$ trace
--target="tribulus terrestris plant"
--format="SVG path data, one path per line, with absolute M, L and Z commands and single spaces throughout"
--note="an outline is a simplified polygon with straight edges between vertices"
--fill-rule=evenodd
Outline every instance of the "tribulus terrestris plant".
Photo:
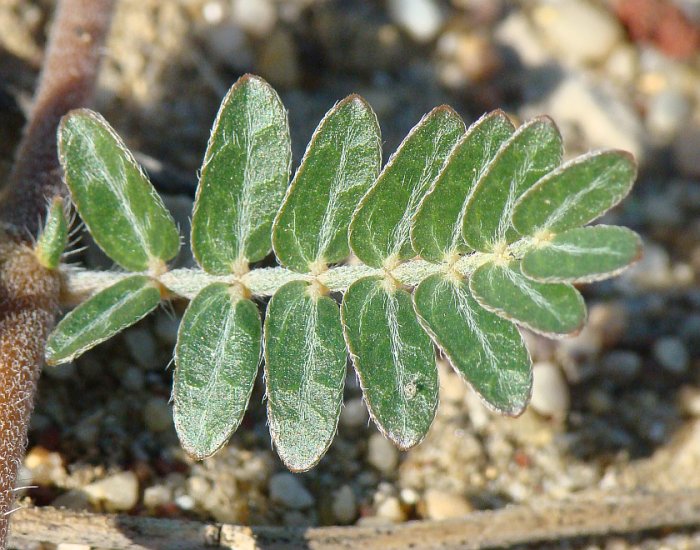
M 121 140 L 100 115 L 81 108 L 63 117 L 58 136 L 60 160 L 73 203 L 95 241 L 124 272 L 94 272 L 58 263 L 67 243 L 68 226 L 61 201 L 54 201 L 35 251 L 44 266 L 61 271 L 67 301 L 89 298 L 67 315 L 48 339 L 47 362 L 56 364 L 70 360 L 146 316 L 163 300 L 180 297 L 191 300 L 182 320 L 176 346 L 173 394 L 175 426 L 184 449 L 198 460 L 214 454 L 241 423 L 260 364 L 264 363 L 269 428 L 278 454 L 289 469 L 303 472 L 316 464 L 332 442 L 340 415 L 348 354 L 354 366 L 371 416 L 382 433 L 402 449 L 413 447 L 425 437 L 439 405 L 435 345 L 489 408 L 507 415 L 519 416 L 527 405 L 532 387 L 531 361 L 518 326 L 556 338 L 578 332 L 586 319 L 585 303 L 573 284 L 609 278 L 640 257 L 640 238 L 628 228 L 589 224 L 619 202 L 629 192 L 637 171 L 632 156 L 617 150 L 596 151 L 562 164 L 562 139 L 552 120 L 541 116 L 516 128 L 502 111 L 489 112 L 467 129 L 459 115 L 447 106 L 437 107 L 420 120 L 381 170 L 381 138 L 376 116 L 364 99 L 353 94 L 335 105 L 321 121 L 290 184 L 291 149 L 286 110 L 274 90 L 260 78 L 246 74 L 227 93 L 214 124 L 201 171 L 192 218 L 191 248 L 201 269 L 167 269 L 180 247 L 180 236 L 171 215 Z M 255 268 L 273 250 L 281 267 Z M 262 323 L 259 309 L 269 296 Z

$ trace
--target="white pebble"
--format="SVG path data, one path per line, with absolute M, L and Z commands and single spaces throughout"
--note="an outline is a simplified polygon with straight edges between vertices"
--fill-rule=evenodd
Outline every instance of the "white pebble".
M 435 489 L 428 489 L 425 493 L 423 499 L 423 503 L 425 510 L 425 515 L 428 519 L 439 520 L 467 516 L 472 510 L 472 506 L 466 498 L 460 495 L 449 493 Z
M 553 51 L 557 55 L 574 62 L 598 62 L 604 59 L 622 38 L 622 30 L 619 25 L 609 12 L 601 9 L 587 2 L 579 0 L 552 0 L 540 3 L 534 12 L 534 20 L 541 31 L 546 42 L 550 44 Z
M 165 485 L 154 485 L 145 489 L 144 492 L 143 502 L 145 507 L 150 509 L 154 509 L 169 503 L 172 501 L 172 489 Z
M 523 12 L 519 10 L 513 10 L 496 28 L 494 34 L 496 40 L 500 43 L 512 49 L 518 56 L 521 63 L 526 67 L 538 67 L 543 65 L 550 61 L 552 56 L 549 51 L 545 48 L 540 39 L 537 31 Z
M 193 497 L 189 495 L 181 495 L 175 498 L 175 504 L 182 510 L 193 510 L 196 504 L 196 503 Z
M 685 345 L 680 338 L 671 336 L 659 338 L 654 344 L 653 349 L 654 357 L 664 369 L 672 373 L 681 374 L 687 370 L 689 362 L 689 355 Z
M 304 487 L 297 477 L 290 473 L 278 473 L 271 477 L 268 486 L 269 494 L 272 501 L 293 509 L 302 509 L 310 507 L 314 504 L 314 499 L 310 492 Z
M 553 363 L 547 362 L 537 362 L 533 367 L 533 387 L 531 403 L 532 407 L 539 413 L 546 416 L 550 416 L 556 419 L 563 420 L 568 413 L 570 401 L 568 385 L 559 367 Z
M 130 510 L 137 504 L 139 495 L 139 483 L 135 474 L 130 471 L 125 471 L 108 477 L 85 486 L 83 490 L 87 495 L 92 504 L 103 507 L 107 511 L 111 512 L 126 511 Z
M 344 428 L 355 429 L 367 426 L 369 415 L 366 406 L 361 398 L 356 398 L 348 400 L 341 412 L 340 419 L 340 423 Z
M 406 519 L 405 514 L 397 497 L 388 497 L 377 506 L 376 512 L 377 516 L 388 521 L 398 523 L 403 521 Z
M 428 42 L 435 38 L 443 24 L 443 15 L 439 8 L 433 0 L 389 0 L 388 5 L 388 10 L 391 17 L 397 25 L 404 29 L 412 38 L 418 42 Z
M 370 436 L 368 443 L 368 450 L 367 459 L 369 464 L 384 474 L 392 473 L 397 467 L 399 459 L 399 455 L 398 451 L 394 445 L 382 435 L 378 433 L 375 433 Z
M 332 510 L 335 517 L 340 524 L 349 524 L 357 517 L 357 504 L 355 495 L 351 487 L 347 485 L 344 485 L 334 493 L 334 498 L 332 504 Z
M 232 6 L 232 15 L 235 22 L 246 31 L 257 37 L 263 37 L 270 32 L 276 23 L 277 13 L 274 5 L 268 0 L 234 0 Z

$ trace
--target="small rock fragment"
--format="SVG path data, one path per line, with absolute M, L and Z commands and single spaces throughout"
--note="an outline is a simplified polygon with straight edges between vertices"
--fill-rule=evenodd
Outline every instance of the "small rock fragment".
M 385 475 L 394 472 L 398 464 L 399 456 L 398 451 L 391 442 L 378 432 L 370 436 L 368 443 L 368 449 L 367 460 L 371 465 Z
M 270 478 L 268 486 L 269 494 L 272 501 L 292 509 L 304 509 L 314 505 L 314 499 L 310 492 L 305 488 L 297 477 L 290 473 L 283 472 L 276 474 Z
M 83 490 L 88 496 L 91 503 L 102 508 L 106 511 L 110 512 L 127 511 L 133 508 L 137 504 L 139 495 L 139 483 L 135 474 L 130 471 L 124 471 L 110 476 L 85 486 Z
M 423 499 L 424 516 L 429 519 L 440 520 L 458 517 L 466 516 L 472 511 L 472 507 L 468 500 L 461 495 L 446 492 L 435 489 L 428 489 L 425 493 Z
M 689 355 L 684 343 L 681 339 L 673 336 L 659 338 L 654 344 L 653 349 L 654 357 L 664 369 L 675 374 L 682 374 L 687 370 L 689 363 Z
M 352 489 L 349 485 L 344 485 L 335 492 L 332 504 L 332 510 L 335 517 L 340 524 L 349 524 L 357 517 L 357 504 L 355 495 Z
M 538 362 L 533 367 L 533 387 L 531 403 L 532 407 L 539 413 L 546 416 L 550 416 L 558 420 L 563 420 L 568 413 L 570 401 L 568 385 L 559 367 L 553 363 L 547 362 Z
M 357 429 L 367 426 L 369 415 L 366 406 L 361 398 L 355 398 L 347 401 L 341 412 L 340 419 L 340 423 L 342 427 L 350 429 Z
M 435 38 L 443 24 L 443 16 L 439 8 L 433 0 L 389 0 L 388 5 L 388 10 L 391 17 L 397 25 L 403 29 L 416 41 L 425 43 Z

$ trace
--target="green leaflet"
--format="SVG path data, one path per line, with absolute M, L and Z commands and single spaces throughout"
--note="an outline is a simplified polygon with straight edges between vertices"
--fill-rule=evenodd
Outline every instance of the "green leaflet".
M 539 117 L 520 127 L 515 133 L 502 147 L 478 182 L 467 204 L 464 215 L 463 235 L 466 242 L 474 249 L 485 252 L 490 252 L 506 243 L 513 242 L 517 236 L 511 226 L 512 213 L 517 199 L 541 177 L 559 165 L 562 153 L 561 137 L 554 123 L 547 117 Z
M 544 177 L 521 197 L 515 207 L 513 222 L 515 229 L 523 235 L 531 235 L 540 230 L 547 230 L 556 233 L 587 224 L 599 217 L 625 197 L 630 190 L 636 176 L 636 163 L 629 153 L 613 150 L 587 154 L 572 160 Z
M 81 304 L 62 319 L 49 337 L 46 348 L 46 362 L 51 365 L 61 364 L 72 360 L 91 348 L 115 335 L 127 327 L 131 326 L 151 312 L 159 303 L 161 298 L 158 284 L 145 276 L 133 275 L 100 292 Z
M 466 203 L 474 187 L 503 143 L 513 134 L 514 127 L 503 111 L 495 111 L 483 116 L 471 126 L 455 147 L 431 190 L 423 199 L 412 222 L 411 237 L 414 250 L 424 259 L 434 262 L 439 262 L 449 255 L 457 253 L 464 254 L 470 250 L 462 238 L 463 217 L 466 207 Z
M 376 117 L 370 106 L 360 96 L 352 95 L 337 104 L 328 112 L 315 131 L 274 223 L 272 239 L 275 253 L 282 264 L 298 272 L 320 271 L 327 264 L 341 261 L 349 255 L 347 231 L 352 213 L 358 202 L 376 178 L 381 164 L 381 145 L 380 132 Z
M 236 82 L 223 100 L 211 133 L 201 172 L 192 221 L 192 250 L 198 262 L 206 271 L 216 274 L 226 274 L 263 258 L 271 251 L 271 225 L 283 198 L 289 179 L 291 156 L 291 146 L 286 111 L 276 92 L 261 78 L 246 74 Z
M 36 257 L 41 265 L 48 269 L 55 269 L 59 266 L 61 258 L 65 250 L 68 243 L 68 224 L 64 210 L 64 200 L 60 197 L 55 197 L 48 211 L 44 226 L 37 240 L 34 250 Z
M 502 317 L 516 322 L 536 332 L 548 335 L 565 335 L 575 333 L 583 327 L 586 315 L 585 304 L 582 297 L 574 287 L 568 284 L 558 283 L 546 284 L 533 281 L 523 275 L 517 262 L 513 261 L 508 265 L 501 265 L 489 262 L 477 268 L 470 278 L 470 290 L 480 305 Z
M 314 466 L 326 452 L 335 434 L 342 404 L 347 358 L 338 305 L 331 297 L 318 295 L 318 289 L 313 285 L 300 280 L 283 285 L 270 300 L 265 321 L 265 376 L 267 387 L 268 420 L 273 441 L 279 455 L 287 467 L 293 471 L 305 471 Z
M 344 295 L 341 311 L 345 336 L 363 391 L 371 415 L 380 430 L 401 449 L 407 449 L 417 444 L 425 437 L 434 417 L 438 400 L 438 380 L 433 347 L 429 338 L 418 323 L 409 292 L 402 290 L 385 290 L 385 280 L 379 277 L 367 277 L 353 283 Z
M 389 160 L 376 182 L 362 200 L 352 218 L 349 239 L 352 250 L 364 263 L 373 267 L 382 267 L 386 261 L 393 262 L 410 258 L 416 255 L 410 241 L 410 224 L 420 202 L 438 175 L 448 156 L 464 133 L 464 123 L 457 113 L 446 105 L 434 109 L 419 121 Z
M 58 133 L 60 161 L 65 174 L 65 180 L 77 209 L 95 241 L 109 257 L 125 269 L 133 271 L 158 270 L 178 253 L 180 243 L 178 231 L 172 218 L 158 195 L 122 141 L 101 115 L 86 109 L 77 109 L 62 118 Z
M 639 235 L 628 229 L 621 226 L 596 226 L 572 229 L 556 235 L 550 240 L 527 252 L 521 262 L 522 271 L 527 277 L 545 282 L 589 282 L 611 277 L 641 256 L 642 245 Z
M 519 331 L 513 324 L 482 308 L 473 298 L 466 281 L 449 279 L 443 274 L 435 274 L 423 280 L 414 292 L 414 303 L 424 325 L 459 374 L 466 379 L 489 407 L 503 414 L 520 415 L 529 401 L 532 385 L 532 368 L 530 358 Z
M 261 321 L 257 305 L 249 299 L 241 298 L 236 288 L 222 283 L 215 283 L 206 287 L 190 302 L 180 325 L 175 353 L 176 367 L 173 386 L 174 422 L 183 449 L 193 458 L 200 460 L 212 455 L 225 444 L 242 420 L 254 383 L 261 355 Z

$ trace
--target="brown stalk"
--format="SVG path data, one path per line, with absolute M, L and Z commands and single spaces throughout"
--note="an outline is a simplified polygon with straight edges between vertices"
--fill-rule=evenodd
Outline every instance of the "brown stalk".
M 61 0 L 58 5 L 48 41 L 44 62 L 31 116 L 18 149 L 14 167 L 1 198 L 0 211 L 0 550 L 5 546 L 17 472 L 25 450 L 28 425 L 40 370 L 42 365 L 46 338 L 53 325 L 58 306 L 60 282 L 57 274 L 40 266 L 33 253 L 32 242 L 41 225 L 46 206 L 52 197 L 64 193 L 56 151 L 56 131 L 61 116 L 71 109 L 86 105 L 92 96 L 102 49 L 112 13 L 113 0 Z

